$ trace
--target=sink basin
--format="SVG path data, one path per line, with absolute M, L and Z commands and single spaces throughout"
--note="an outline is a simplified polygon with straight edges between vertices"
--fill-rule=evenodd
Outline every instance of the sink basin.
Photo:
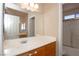
M 23 44 L 27 43 L 26 39 L 25 41 L 21 41 L 21 44 Z

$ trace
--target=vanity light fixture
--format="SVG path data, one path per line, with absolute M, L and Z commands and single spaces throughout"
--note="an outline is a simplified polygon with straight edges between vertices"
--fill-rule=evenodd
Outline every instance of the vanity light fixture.
M 30 11 L 38 11 L 39 7 L 40 6 L 36 3 L 21 3 L 20 5 L 22 9 L 26 9 Z

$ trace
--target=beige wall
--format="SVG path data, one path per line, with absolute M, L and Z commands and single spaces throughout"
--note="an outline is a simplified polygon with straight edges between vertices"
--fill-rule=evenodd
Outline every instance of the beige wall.
M 36 37 L 38 35 L 44 35 L 44 31 L 43 27 L 44 29 L 43 20 L 44 22 L 43 18 L 43 14 L 39 13 L 32 13 L 32 12 L 28 14 L 28 18 L 33 17 L 31 16 L 35 16 L 35 33 Z
M 56 3 L 52 4 L 42 4 L 41 7 L 40 12 L 33 12 L 33 13 L 31 12 L 29 13 L 29 17 L 34 16 L 36 16 L 36 22 L 35 20 L 36 24 L 35 22 L 36 25 L 36 29 L 35 27 L 36 31 L 36 35 L 39 35 L 37 34 L 42 35 L 55 36 L 57 35 L 58 27 L 59 13 L 59 8 L 58 4 L 54 4 Z
M 44 20 L 43 17 L 44 19 L 43 15 L 43 11 L 42 13 L 43 8 L 42 4 L 39 4 L 40 10 L 39 8 L 38 12 L 29 12 L 28 14 L 28 18 L 33 17 L 31 16 L 35 16 L 35 33 L 36 37 L 38 35 L 44 35 L 44 24 L 43 26 L 44 22 L 43 24 Z
M 59 6 L 58 5 L 60 4 L 45 4 L 44 7 L 44 31 L 45 35 L 54 36 L 56 36 L 57 35 L 58 27 L 59 14 Z

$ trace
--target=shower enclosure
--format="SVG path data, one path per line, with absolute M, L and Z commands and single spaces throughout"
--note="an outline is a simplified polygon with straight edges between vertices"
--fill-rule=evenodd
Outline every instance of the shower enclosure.
M 78 8 L 79 4 L 73 4 L 75 3 L 71 4 L 66 4 L 63 6 L 64 10 L 63 8 L 64 11 L 63 16 L 64 14 L 63 27 L 63 51 L 64 53 L 62 54 L 74 56 L 75 54 L 75 56 L 78 55 L 79 57 L 79 6 Z
M 20 20 L 19 22 L 20 17 L 12 15 L 6 14 L 4 14 L 4 26 L 5 32 L 7 37 L 4 39 L 12 39 L 19 38 L 18 34 L 19 36 L 19 26 Z

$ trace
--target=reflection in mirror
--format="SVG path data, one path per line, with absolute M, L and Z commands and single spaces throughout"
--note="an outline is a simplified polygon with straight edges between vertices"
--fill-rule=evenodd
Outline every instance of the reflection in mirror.
M 17 16 L 6 14 L 5 13 L 4 22 L 4 26 L 5 32 L 4 33 L 6 37 L 6 39 L 12 39 L 19 38 L 19 19 L 21 19 Z
M 35 36 L 35 17 L 34 16 L 30 18 L 29 21 L 29 35 L 30 37 Z
M 13 39 L 20 38 L 29 37 L 27 36 L 31 37 L 35 35 L 34 31 L 35 33 L 34 29 L 35 31 L 34 27 L 35 28 L 34 26 L 36 25 L 34 25 L 35 19 L 35 17 L 30 18 L 29 20 L 30 20 L 28 24 L 28 13 L 23 12 L 12 8 L 9 8 L 12 6 L 8 7 L 5 5 L 6 6 L 5 10 L 4 19 L 4 38 L 7 39 Z M 29 26 L 29 27 L 28 28 L 28 26 Z M 28 31 L 28 29 L 29 29 L 29 30 Z

